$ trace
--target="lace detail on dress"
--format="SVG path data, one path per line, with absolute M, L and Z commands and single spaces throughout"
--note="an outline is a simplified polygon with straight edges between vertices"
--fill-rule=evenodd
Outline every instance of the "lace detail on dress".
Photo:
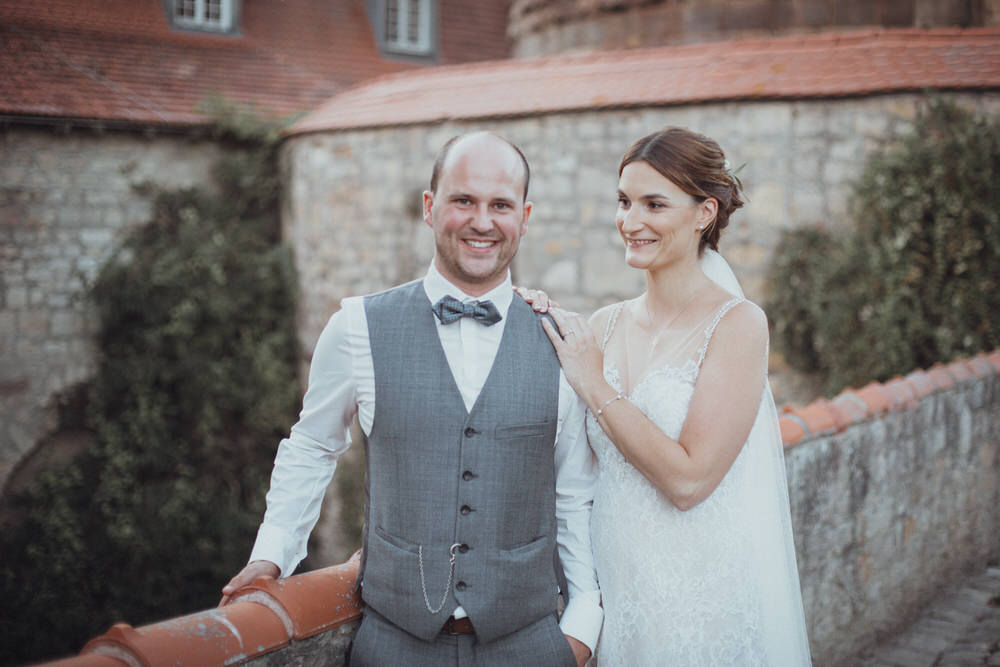
M 700 368 L 704 360 L 711 337 L 721 320 L 732 308 L 746 300 L 741 297 L 736 297 L 723 305 L 717 312 L 711 323 L 707 329 L 703 343 L 699 350 L 698 355 L 697 366 Z
M 622 310 L 626 302 L 619 302 L 613 306 L 613 309 L 606 326 L 604 336 L 601 345 L 602 352 L 605 348 L 617 322 L 618 317 Z
M 592 539 L 605 612 L 605 621 L 597 651 L 598 666 L 627 665 L 675 665 L 688 667 L 726 665 L 751 666 L 765 664 L 758 620 L 764 603 L 763 592 L 752 585 L 746 557 L 750 522 L 744 511 L 743 495 L 748 484 L 745 451 L 740 453 L 729 472 L 710 497 L 689 511 L 681 512 L 620 454 L 591 413 L 587 417 L 588 438 L 599 462 L 600 472 L 592 516 Z M 631 391 L 628 398 L 669 437 L 679 437 L 705 352 L 722 316 L 743 299 L 734 299 L 720 308 L 706 330 L 697 358 L 690 358 L 679 366 L 668 364 L 647 374 Z M 618 370 L 614 363 L 606 365 L 605 378 L 616 390 L 623 391 Z M 620 306 L 612 315 L 604 343 L 609 339 Z

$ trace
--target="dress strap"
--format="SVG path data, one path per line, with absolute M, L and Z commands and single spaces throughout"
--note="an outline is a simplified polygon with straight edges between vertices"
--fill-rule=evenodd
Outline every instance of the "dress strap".
M 616 324 L 619 315 L 626 302 L 622 301 L 614 305 L 606 326 L 601 346 L 602 351 L 605 349 L 611 335 Z
M 722 318 L 735 306 L 747 300 L 742 297 L 735 297 L 724 304 L 719 308 L 708 327 L 706 328 L 704 341 L 698 352 L 697 366 L 700 368 L 704 360 L 710 340 Z

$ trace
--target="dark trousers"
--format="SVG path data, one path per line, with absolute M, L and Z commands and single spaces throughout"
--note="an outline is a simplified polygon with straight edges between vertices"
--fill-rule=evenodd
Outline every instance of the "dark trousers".
M 427 642 L 404 631 L 368 607 L 351 648 L 349 667 L 395 667 L 401 665 L 417 667 L 436 667 L 444 665 L 459 667 L 508 667 L 512 665 L 531 665 L 541 667 L 575 667 L 576 663 L 569 644 L 559 627 L 554 614 L 543 618 L 517 631 L 486 644 L 480 643 L 474 635 L 453 635 L 441 633 L 432 642 Z

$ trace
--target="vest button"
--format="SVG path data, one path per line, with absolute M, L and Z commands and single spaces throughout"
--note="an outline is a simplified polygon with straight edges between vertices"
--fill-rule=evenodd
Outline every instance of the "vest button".
M 467 584 L 463 581 L 458 581 L 455 586 L 456 590 L 460 591 L 465 591 L 467 588 Z
M 458 551 L 461 553 L 465 553 L 469 551 L 469 546 L 466 544 L 462 544 L 458 547 Z
M 467 515 L 473 510 L 467 505 L 463 505 L 460 509 L 460 513 L 463 515 Z
M 466 427 L 464 430 L 464 434 L 465 436 L 470 438 L 479 433 L 479 431 L 478 431 L 472 427 Z
M 471 481 L 475 476 L 471 471 L 467 470 L 465 471 L 464 471 L 462 475 L 462 479 L 465 481 Z

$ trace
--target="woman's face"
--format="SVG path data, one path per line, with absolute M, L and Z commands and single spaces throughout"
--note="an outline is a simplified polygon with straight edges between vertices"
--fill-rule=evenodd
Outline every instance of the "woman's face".
M 619 180 L 616 224 L 625 244 L 627 264 L 633 268 L 652 270 L 697 257 L 701 231 L 697 227 L 708 225 L 715 213 L 715 200 L 710 198 L 700 203 L 645 162 L 632 162 L 625 166 Z

